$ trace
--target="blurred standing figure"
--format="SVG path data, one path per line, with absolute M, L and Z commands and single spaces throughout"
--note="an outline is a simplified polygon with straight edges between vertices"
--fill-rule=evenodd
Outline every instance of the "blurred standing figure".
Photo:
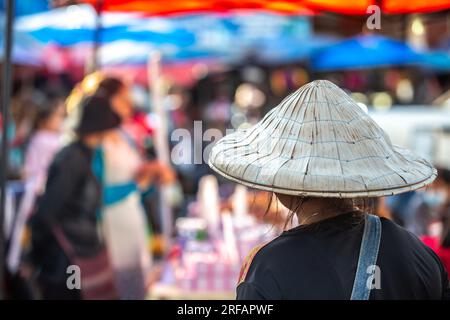
M 34 181 L 37 193 L 41 193 L 45 186 L 48 168 L 54 157 L 61 147 L 61 132 L 62 126 L 65 116 L 65 111 L 63 99 L 53 98 L 46 103 L 38 107 L 30 140 L 28 147 L 26 151 L 24 169 L 25 181 Z
M 435 198 L 434 202 L 440 204 L 438 210 L 439 219 L 433 222 L 429 227 L 428 236 L 423 236 L 421 240 L 435 251 L 442 261 L 448 273 L 450 274 L 450 170 L 446 169 L 438 169 L 438 176 L 439 180 L 434 188 Z
M 29 143 L 25 153 L 24 174 L 25 191 L 20 203 L 16 216 L 8 253 L 8 267 L 11 272 L 16 273 L 19 266 L 22 252 L 29 245 L 23 241 L 26 230 L 26 223 L 31 214 L 36 203 L 36 198 L 44 192 L 48 169 L 56 153 L 61 149 L 61 130 L 65 115 L 65 109 L 62 99 L 54 98 L 36 106 L 36 114 Z
M 67 283 L 69 274 L 67 273 L 69 265 L 77 263 L 72 260 L 76 257 L 94 257 L 104 250 L 104 245 L 97 228 L 97 214 L 101 205 L 101 188 L 98 181 L 92 171 L 92 161 L 95 148 L 101 144 L 108 131 L 117 127 L 121 121 L 111 110 L 107 98 L 91 97 L 84 102 L 82 118 L 77 130 L 78 137 L 76 141 L 62 149 L 56 156 L 49 170 L 45 192 L 39 202 L 37 211 L 32 218 L 32 260 L 38 271 L 38 282 L 44 299 L 81 299 L 80 290 L 69 290 Z M 67 240 L 73 252 L 68 252 L 63 243 L 56 236 L 55 229 L 59 230 Z M 83 273 L 92 273 L 94 270 L 82 270 Z
M 24 162 L 24 155 L 27 139 L 31 133 L 33 122 L 37 108 L 44 102 L 44 95 L 37 91 L 34 92 L 30 90 L 24 90 L 17 94 L 14 98 L 11 105 L 11 112 L 12 120 L 9 125 L 9 135 L 11 139 L 8 174 L 10 178 L 15 179 L 20 178 Z
M 128 87 L 121 81 L 115 78 L 106 78 L 99 85 L 96 95 L 103 96 L 109 98 L 114 112 L 118 114 L 122 121 L 122 127 L 115 130 L 107 135 L 98 151 L 94 163 L 95 171 L 102 181 L 104 191 L 102 217 L 105 236 L 111 256 L 117 279 L 117 287 L 121 299 L 142 299 L 146 296 L 152 261 L 150 249 L 149 226 L 141 200 L 141 191 L 147 190 L 153 181 L 162 171 L 158 162 L 144 163 L 133 140 L 124 128 L 133 114 L 132 101 Z
M 443 210 L 448 204 L 450 197 L 447 190 L 448 188 L 448 170 L 440 168 L 438 168 L 438 175 L 436 179 L 429 187 L 414 194 L 407 208 L 409 209 L 411 217 L 405 223 L 405 228 L 419 236 L 427 236 L 432 235 L 430 232 L 430 227 L 441 218 Z

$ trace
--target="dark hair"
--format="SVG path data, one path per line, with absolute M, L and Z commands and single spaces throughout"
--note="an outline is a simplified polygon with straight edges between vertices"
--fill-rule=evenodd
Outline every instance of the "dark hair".
M 107 77 L 100 82 L 95 94 L 96 95 L 104 96 L 105 97 L 110 98 L 115 95 L 118 94 L 121 89 L 125 86 L 123 82 L 120 79 L 112 77 Z
M 58 108 L 63 101 L 64 100 L 60 97 L 54 96 L 56 97 L 48 97 L 41 103 L 36 104 L 36 112 L 34 117 L 33 126 L 33 131 L 37 130 L 42 123 L 51 117 Z
M 440 237 L 440 243 L 442 247 L 446 248 L 450 248 L 450 213 L 447 212 L 447 214 L 441 218 L 442 226 L 442 231 Z
M 439 168 L 438 166 L 437 171 L 438 173 L 437 178 L 447 185 L 450 186 L 450 170 L 445 168 Z
M 352 214 L 352 225 L 358 225 L 364 221 L 364 214 L 376 214 L 375 209 L 376 198 L 350 198 L 346 199 L 334 198 L 327 198 L 329 201 L 333 201 L 333 205 L 336 209 L 336 212 L 340 211 Z M 284 222 L 282 228 L 284 230 L 293 223 L 293 220 L 297 213 L 301 211 L 304 204 L 311 199 L 310 197 L 300 196 L 292 196 L 288 207 L 287 217 L 284 218 L 282 222 Z M 267 206 L 263 216 L 266 217 L 271 209 L 273 199 L 277 196 L 272 192 L 267 193 L 269 197 Z M 279 215 L 278 200 L 277 202 L 276 214 Z
M 76 131 L 79 137 L 82 137 L 88 134 L 96 133 L 116 128 L 120 125 L 120 118 L 112 110 L 109 99 L 103 96 L 89 96 L 84 98 L 82 102 L 81 101 L 82 113 L 81 118 Z

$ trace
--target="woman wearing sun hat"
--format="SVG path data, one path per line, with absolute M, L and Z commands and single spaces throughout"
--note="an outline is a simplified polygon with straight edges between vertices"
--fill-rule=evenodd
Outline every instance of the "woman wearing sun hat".
M 252 250 L 243 265 L 237 289 L 237 299 L 441 299 L 449 296 L 449 286 L 446 273 L 438 257 L 413 235 L 388 220 L 369 214 L 371 198 L 392 195 L 424 187 L 436 178 L 436 170 L 428 162 L 397 146 L 393 146 L 385 133 L 345 92 L 329 81 L 319 80 L 307 84 L 286 98 L 257 124 L 248 130 L 235 132 L 221 139 L 212 149 L 209 160 L 212 169 L 230 180 L 255 188 L 275 193 L 279 200 L 298 217 L 299 226 L 284 232 L 277 238 Z

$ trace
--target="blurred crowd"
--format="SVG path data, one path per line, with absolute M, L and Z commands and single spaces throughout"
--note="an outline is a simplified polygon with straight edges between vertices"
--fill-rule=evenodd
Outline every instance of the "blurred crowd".
M 125 81 L 118 78 L 97 75 L 94 85 L 85 85 L 93 79 L 86 79 L 71 90 L 40 90 L 16 93 L 12 107 L 11 146 L 9 174 L 10 181 L 20 181 L 14 226 L 10 234 L 8 244 L 9 292 L 12 298 L 74 299 L 106 297 L 124 299 L 143 299 L 147 295 L 156 263 L 153 256 L 161 254 L 165 245 L 161 228 L 159 186 L 179 185 L 178 194 L 185 198 L 175 205 L 177 217 L 185 215 L 190 202 L 194 201 L 201 176 L 211 173 L 206 163 L 194 163 L 192 153 L 195 146 L 184 150 L 187 160 L 173 168 L 158 160 L 158 151 L 155 145 L 156 118 L 148 110 L 138 109 L 134 89 Z M 309 81 L 308 75 L 302 68 L 273 71 L 269 74 L 258 68 L 244 68 L 239 77 L 232 73 L 203 79 L 190 91 L 175 86 L 168 91 L 164 104 L 169 111 L 169 132 L 181 127 L 195 135 L 194 120 L 203 120 L 202 129 L 215 128 L 223 132 L 228 128 L 245 128 L 257 122 L 267 110 L 289 92 Z M 450 271 L 450 172 L 448 168 L 440 168 L 437 180 L 426 189 L 375 201 L 375 213 L 395 221 L 417 235 L 441 257 L 446 266 Z M 337 75 L 329 74 L 329 78 L 350 90 L 364 92 L 368 79 L 363 73 L 349 73 Z M 93 284 L 81 296 L 79 290 L 67 290 L 68 269 L 74 262 L 85 270 L 93 270 L 82 275 L 83 280 Z M 392 70 L 377 81 L 370 80 L 370 87 L 374 89 L 374 83 L 385 83 L 376 90 L 391 90 L 393 96 L 403 73 Z M 440 94 L 442 89 L 438 79 L 425 79 L 421 85 L 409 84 L 415 88 L 431 88 Z M 232 194 L 234 186 L 219 178 L 221 198 L 227 198 Z M 205 150 L 207 142 L 201 136 L 201 151 Z M 412 100 L 420 100 L 420 89 Z M 171 141 L 170 148 L 180 141 Z
M 10 265 L 12 265 L 11 283 L 13 293 L 22 297 L 63 298 L 78 298 L 79 292 L 67 290 L 67 268 L 78 257 L 91 257 L 94 261 L 93 269 L 100 267 L 98 272 L 107 270 L 107 265 L 94 266 L 99 263 L 102 250 L 107 250 L 118 298 L 127 299 L 143 299 L 146 295 L 152 260 L 151 241 L 152 230 L 150 220 L 159 220 L 155 215 L 151 216 L 150 201 L 156 185 L 173 183 L 176 174 L 170 167 L 157 160 L 154 145 L 147 139 L 152 139 L 152 130 L 133 110 L 129 86 L 117 78 L 102 78 L 91 93 L 82 95 L 74 113 L 78 115 L 72 130 L 65 128 L 67 110 L 64 97 L 51 95 L 36 97 L 22 102 L 21 108 L 27 110 L 15 114 L 15 132 L 12 146 L 11 177 L 21 178 L 24 187 L 9 248 Z M 36 281 L 34 287 L 26 285 L 33 276 Z M 22 226 L 16 222 L 21 219 L 26 221 Z M 14 234 L 25 235 L 15 239 Z M 65 138 L 70 130 L 69 138 Z

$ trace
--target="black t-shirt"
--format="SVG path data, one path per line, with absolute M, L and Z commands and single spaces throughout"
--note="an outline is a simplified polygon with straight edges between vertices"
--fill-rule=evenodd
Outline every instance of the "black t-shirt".
M 244 280 L 237 286 L 237 299 L 350 299 L 359 253 L 364 225 L 364 220 L 356 218 L 354 213 L 348 213 L 313 224 L 292 229 L 283 233 L 278 237 L 261 248 L 254 256 Z M 380 273 L 380 289 L 372 289 L 369 299 L 450 299 L 449 283 L 446 272 L 441 262 L 434 252 L 412 234 L 389 220 L 382 218 L 382 235 L 377 263 Z

